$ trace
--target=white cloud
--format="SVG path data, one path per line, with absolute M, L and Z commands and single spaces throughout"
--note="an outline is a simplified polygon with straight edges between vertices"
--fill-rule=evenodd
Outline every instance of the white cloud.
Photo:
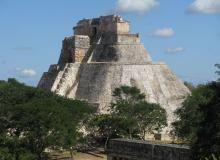
M 159 3 L 157 0 L 117 0 L 116 5 L 116 11 L 120 13 L 131 13 L 144 14 L 144 13 L 149 11 L 160 4 Z
M 189 12 L 193 12 L 208 13 L 220 13 L 220 0 L 194 0 L 194 2 L 192 3 L 188 9 Z
M 35 71 L 32 69 L 25 69 L 21 71 L 21 74 L 25 77 L 32 77 L 36 75 L 36 71 Z
M 16 70 L 19 75 L 19 76 L 28 78 L 29 77 L 33 77 L 37 75 L 35 74 L 37 74 L 35 70 L 31 69 L 25 69 L 17 68 L 14 70 Z
M 179 53 L 184 51 L 186 50 L 182 47 L 178 47 L 174 48 L 169 48 L 165 49 L 166 54 L 167 53 L 171 53 L 174 54 L 175 53 Z
M 160 28 L 162 29 L 158 29 L 151 33 L 150 35 L 153 36 L 158 37 L 162 37 L 166 38 L 171 37 L 175 34 L 175 31 L 171 28 Z

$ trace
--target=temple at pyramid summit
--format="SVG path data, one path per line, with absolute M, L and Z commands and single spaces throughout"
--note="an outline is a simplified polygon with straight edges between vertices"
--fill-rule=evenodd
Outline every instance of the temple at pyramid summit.
M 38 85 L 38 87 L 54 92 L 59 95 L 74 99 L 85 100 L 98 107 L 100 113 L 106 113 L 109 105 L 112 100 L 112 94 L 114 89 L 123 85 L 135 86 L 141 90 L 146 95 L 146 99 L 148 102 L 157 103 L 166 109 L 168 117 L 168 125 L 176 118 L 173 113 L 177 108 L 181 106 L 185 98 L 190 92 L 180 79 L 175 76 L 165 63 L 157 62 L 153 62 L 149 54 L 140 40 L 140 35 L 131 33 L 129 29 L 130 23 L 119 16 L 115 15 L 111 15 L 109 16 L 102 16 L 98 18 L 80 20 L 74 28 L 74 35 L 64 38 L 58 64 L 51 65 L 48 71 L 44 73 Z M 169 128 L 167 130 L 165 134 L 168 134 Z

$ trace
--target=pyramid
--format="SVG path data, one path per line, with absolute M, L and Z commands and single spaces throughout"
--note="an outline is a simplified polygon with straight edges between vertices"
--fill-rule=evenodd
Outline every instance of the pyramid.
M 175 117 L 173 113 L 177 108 L 181 106 L 185 98 L 190 92 L 180 79 L 175 76 L 165 63 L 157 62 L 153 62 L 149 54 L 141 42 L 139 34 L 134 34 L 129 32 L 130 23 L 119 16 L 115 15 L 110 15 L 108 16 L 102 16 L 98 18 L 80 20 L 74 28 L 74 35 L 64 39 L 60 56 L 58 63 L 50 66 L 48 72 L 43 73 L 42 77 L 38 85 L 38 87 L 54 92 L 59 95 L 74 99 L 85 100 L 98 107 L 98 111 L 101 113 L 107 113 L 109 105 L 112 100 L 112 94 L 114 89 L 123 85 L 135 86 L 145 93 L 147 102 L 157 103 L 166 109 L 167 113 L 169 126 L 174 121 Z M 165 134 L 168 134 L 169 129 L 166 129 Z

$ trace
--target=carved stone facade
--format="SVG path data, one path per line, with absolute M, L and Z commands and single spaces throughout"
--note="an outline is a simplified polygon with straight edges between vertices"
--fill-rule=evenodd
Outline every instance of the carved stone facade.
M 63 65 L 61 64 L 71 63 L 75 63 L 79 62 L 79 63 L 83 62 L 84 59 L 87 53 L 89 48 L 90 48 L 90 38 L 88 36 L 82 35 L 76 35 L 64 39 L 63 42 L 62 50 L 61 51 L 61 55 L 58 64 Z
M 107 156 L 107 160 L 190 160 L 190 150 L 188 146 L 169 144 L 165 144 L 155 143 L 144 141 L 131 140 L 119 139 L 113 139 L 108 142 L 106 150 Z
M 175 118 L 173 112 L 179 107 L 181 107 L 184 98 L 190 93 L 186 86 L 172 72 L 165 63 L 152 62 L 151 58 L 140 39 L 139 34 L 130 33 L 129 28 L 129 22 L 124 20 L 118 16 L 113 15 L 90 19 L 84 19 L 78 22 L 77 26 L 74 29 L 74 36 L 69 37 L 64 39 L 60 57 L 58 64 L 54 65 L 51 65 L 49 71 L 44 73 L 38 85 L 40 87 L 66 97 L 76 99 L 85 100 L 92 104 L 99 106 L 99 113 L 106 113 L 109 105 L 112 100 L 112 94 L 115 88 L 122 85 L 137 86 L 146 96 L 146 100 L 153 103 L 158 103 L 166 109 L 168 117 L 168 124 L 170 125 Z M 169 127 L 163 131 L 162 139 L 168 139 Z
M 102 16 L 98 18 L 90 19 L 85 19 L 81 20 L 78 22 L 76 27 L 74 27 L 74 34 L 77 35 L 88 35 L 89 37 L 93 37 L 97 34 L 109 33 L 116 34 L 124 34 L 129 33 L 129 22 L 122 19 L 122 17 L 113 15 L 109 15 L 111 16 Z

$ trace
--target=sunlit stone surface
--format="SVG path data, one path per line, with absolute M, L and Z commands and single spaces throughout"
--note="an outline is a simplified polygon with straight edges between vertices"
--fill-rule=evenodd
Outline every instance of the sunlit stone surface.
M 116 87 L 123 85 L 135 86 L 146 94 L 146 100 L 149 102 L 158 103 L 167 110 L 168 122 L 169 126 L 163 131 L 162 139 L 169 139 L 170 124 L 175 118 L 173 114 L 176 108 L 180 107 L 185 97 L 190 93 L 186 86 L 172 72 L 165 63 L 152 62 L 151 58 L 141 41 L 139 35 L 130 33 L 129 28 L 129 22 L 124 20 L 119 16 L 112 15 L 91 19 L 84 19 L 78 22 L 77 26 L 74 29 L 74 35 L 64 39 L 60 57 L 58 63 L 50 66 L 49 71 L 44 73 L 38 85 L 38 87 L 51 91 L 63 96 L 74 99 L 85 100 L 94 105 L 98 106 L 100 113 L 106 113 L 109 105 L 112 100 L 112 93 Z

